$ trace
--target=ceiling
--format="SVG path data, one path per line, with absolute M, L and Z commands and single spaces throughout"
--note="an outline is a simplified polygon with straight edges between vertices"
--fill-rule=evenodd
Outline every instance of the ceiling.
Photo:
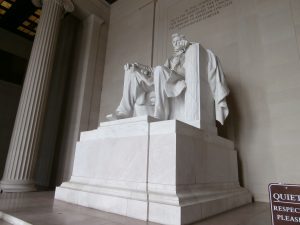
M 25 38 L 33 42 L 36 30 L 40 17 L 42 10 L 34 6 L 30 0 L 0 0 L 0 28 L 7 30 Z M 0 79 L 9 82 L 14 83 L 18 85 L 22 85 L 27 65 L 27 60 L 17 56 L 11 54 L 0 49 L 0 66 L 1 70 L 0 75 Z M 118 0 L 104 0 L 108 3 L 111 4 Z M 0 40 L 1 42 L 1 35 Z
M 30 40 L 34 40 L 34 37 L 41 12 L 41 10 L 35 7 L 31 2 L 31 0 L 0 0 L 0 27 L 22 36 Z
M 41 9 L 37 8 L 32 4 L 31 0 L 0 0 L 0 27 L 22 36 L 32 41 L 35 35 L 37 26 L 41 13 Z M 108 3 L 111 4 L 118 0 L 104 0 Z

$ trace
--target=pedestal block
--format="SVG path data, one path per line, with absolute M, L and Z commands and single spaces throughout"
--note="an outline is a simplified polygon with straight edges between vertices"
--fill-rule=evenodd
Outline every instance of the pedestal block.
M 225 139 L 179 121 L 173 120 L 150 123 L 149 169 L 148 182 L 149 206 L 149 221 L 165 224 L 188 224 L 251 202 L 251 194 L 245 189 L 240 187 L 238 179 L 237 154 L 231 141 Z
M 251 202 L 251 194 L 245 189 L 241 188 L 238 181 L 236 153 L 233 148 L 233 143 L 227 140 L 205 132 L 195 127 L 175 120 L 165 121 L 159 121 L 147 116 L 101 123 L 99 129 L 81 133 L 80 140 L 77 144 L 73 172 L 70 181 L 64 183 L 56 189 L 55 198 L 63 201 L 135 218 L 166 224 L 187 224 L 230 209 Z
M 65 182 L 61 186 L 56 188 L 55 198 L 68 202 L 109 212 L 115 213 L 143 220 L 147 220 L 147 183 L 149 136 L 150 123 L 156 119 L 145 116 L 133 118 L 101 123 L 97 130 L 82 132 L 80 139 L 76 146 L 75 158 L 72 176 L 69 182 Z

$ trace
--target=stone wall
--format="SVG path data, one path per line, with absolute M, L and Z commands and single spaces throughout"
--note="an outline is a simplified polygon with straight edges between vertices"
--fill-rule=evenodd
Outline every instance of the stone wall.
M 52 112 L 61 108 L 61 112 L 58 124 L 51 124 L 51 118 L 49 118 L 48 123 L 50 129 L 56 129 L 56 136 L 52 138 L 57 142 L 49 144 L 55 148 L 52 169 L 52 176 L 50 180 L 50 186 L 56 186 L 61 184 L 61 182 L 69 180 L 72 172 L 76 143 L 79 139 L 80 132 L 97 128 L 99 120 L 100 100 L 104 64 L 105 50 L 108 26 L 108 21 L 103 21 L 94 14 L 80 20 L 66 22 L 65 27 L 62 31 L 61 38 L 65 43 L 61 43 L 57 46 L 65 51 L 58 51 L 58 59 L 55 64 L 52 85 L 52 90 L 50 90 L 50 98 L 52 96 L 52 105 L 50 101 L 48 113 L 50 117 Z M 41 148 L 41 154 L 53 154 L 46 150 L 52 147 L 46 145 L 49 141 L 49 133 L 44 132 L 44 150 Z M 39 174 L 42 175 L 45 165 L 39 160 L 40 168 Z M 42 184 L 47 184 L 45 179 L 41 179 Z M 60 102 L 60 108 L 57 108 L 57 102 Z M 65 64 L 69 68 L 62 68 Z M 61 82 L 66 82 L 64 87 Z M 47 165 L 52 165 L 48 161 Z M 47 167 L 46 171 L 50 171 Z
M 14 123 L 22 88 L 21 85 L 11 83 L 0 80 L 0 180 L 3 174 L 7 155 L 10 142 L 10 138 L 13 130 Z M 32 45 L 32 42 L 26 39 L 8 31 L 0 28 L 0 35 L 1 39 L 0 46 L 0 50 L 4 52 L 1 56 L 5 57 L 9 54 L 12 60 L 8 65 L 1 64 L 6 67 L 2 69 L 2 73 L 15 73 L 7 76 L 4 75 L 3 77 L 7 77 L 9 76 L 17 78 L 18 77 L 21 81 L 22 73 L 24 68 L 24 64 L 26 64 L 29 57 Z M 2 60 L 5 62 L 7 60 Z
M 18 35 L 8 31 L 2 28 L 0 28 L 0 37 L 1 35 L 0 49 L 14 55 L 25 59 L 29 59 L 32 46 L 32 41 L 29 40 Z
M 120 0 L 112 5 L 110 26 L 100 110 L 100 120 L 104 122 L 106 114 L 112 112 L 117 106 L 121 96 L 123 81 L 123 72 L 122 68 L 124 63 L 138 61 L 142 63 L 151 65 L 153 56 L 153 65 L 162 64 L 167 56 L 171 54 L 170 35 L 175 32 L 183 33 L 192 41 L 200 42 L 203 46 L 212 50 L 218 55 L 222 63 L 231 92 L 228 100 L 231 113 L 224 127 L 219 130 L 220 134 L 234 141 L 240 160 L 240 182 L 253 193 L 255 200 L 260 201 L 268 201 L 267 187 L 270 182 L 299 183 L 299 176 L 300 164 L 298 163 L 300 142 L 298 137 L 300 133 L 298 116 L 300 111 L 299 97 L 300 93 L 300 2 L 296 0 L 158 0 L 155 9 L 153 1 Z M 155 26 L 153 30 L 153 15 L 155 11 Z M 152 35 L 154 35 L 154 48 L 152 48 Z
M 5 165 L 5 164 L 10 142 L 10 138 L 12 134 L 15 118 L 17 111 L 19 101 L 21 92 L 21 86 L 6 82 L 0 80 L 0 103 L 1 107 L 0 114 L 0 176 L 1 178 L 4 171 Z

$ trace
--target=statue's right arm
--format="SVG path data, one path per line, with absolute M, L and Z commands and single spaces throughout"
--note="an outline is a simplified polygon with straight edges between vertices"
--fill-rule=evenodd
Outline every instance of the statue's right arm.
M 164 66 L 170 69 L 170 62 L 168 58 L 164 64 Z

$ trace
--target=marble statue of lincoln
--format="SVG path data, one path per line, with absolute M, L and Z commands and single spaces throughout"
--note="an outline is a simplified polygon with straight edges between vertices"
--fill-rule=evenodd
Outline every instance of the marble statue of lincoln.
M 147 114 L 159 119 L 165 120 L 169 119 L 170 112 L 169 99 L 181 95 L 187 87 L 185 80 L 186 73 L 186 69 L 191 64 L 199 62 L 186 62 L 186 52 L 195 45 L 186 39 L 184 35 L 178 34 L 177 33 L 172 35 L 173 55 L 167 59 L 164 65 L 160 66 L 152 67 L 140 64 L 140 63 L 125 64 L 124 67 L 125 72 L 123 92 L 122 98 L 118 107 L 113 113 L 106 116 L 107 120 L 114 120 L 132 117 L 135 109 L 135 105 L 148 105 L 155 109 L 147 110 Z M 215 101 L 216 109 L 216 119 L 223 124 L 224 121 L 228 114 L 228 110 L 225 98 L 229 93 L 220 64 L 216 56 L 209 50 L 206 50 L 208 57 L 208 80 L 213 97 Z
M 157 66 L 153 68 L 137 63 L 130 64 L 128 63 L 124 65 L 125 75 L 123 93 L 121 101 L 115 112 L 112 114 L 107 115 L 107 119 L 111 120 L 131 117 L 133 116 L 134 104 L 138 101 L 145 101 L 146 96 L 150 94 L 149 98 L 154 106 L 154 117 L 161 119 L 168 119 L 169 111 L 168 98 L 180 95 L 186 87 L 184 80 L 185 74 L 184 68 L 183 66 L 185 58 L 184 54 L 190 43 L 183 35 L 177 34 L 172 34 L 172 44 L 174 48 L 174 54 L 167 60 L 163 66 Z

